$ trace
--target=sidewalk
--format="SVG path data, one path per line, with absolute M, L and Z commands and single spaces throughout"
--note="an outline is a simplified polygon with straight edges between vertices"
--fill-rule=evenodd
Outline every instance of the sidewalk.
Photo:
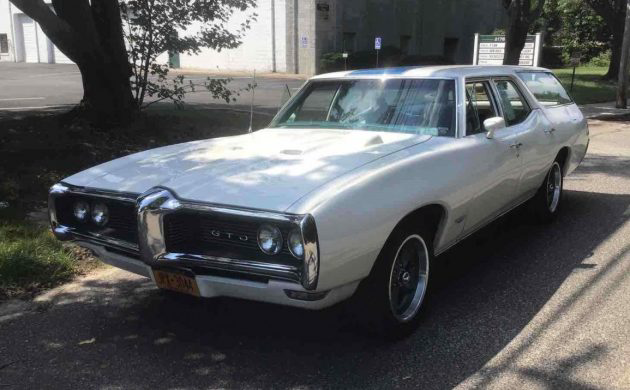
M 630 114 L 630 109 L 619 109 L 615 107 L 615 103 L 613 100 L 612 102 L 596 103 L 581 105 L 579 107 L 586 118 L 590 119 L 598 117 L 617 116 L 619 115 Z
M 181 74 L 186 75 L 202 75 L 210 77 L 216 77 L 220 78 L 224 77 L 239 78 L 253 78 L 253 72 L 244 71 L 218 70 L 198 68 L 171 68 L 169 72 L 170 75 L 177 75 Z M 276 72 L 256 72 L 256 77 L 259 78 L 278 79 L 301 80 L 305 80 L 309 78 L 307 75 L 299 74 Z

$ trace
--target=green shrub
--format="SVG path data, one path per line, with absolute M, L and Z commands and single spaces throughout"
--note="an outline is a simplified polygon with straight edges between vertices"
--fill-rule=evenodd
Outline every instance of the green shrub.
M 590 59 L 586 65 L 586 66 L 593 67 L 608 67 L 610 63 L 611 54 L 611 50 L 607 50 Z

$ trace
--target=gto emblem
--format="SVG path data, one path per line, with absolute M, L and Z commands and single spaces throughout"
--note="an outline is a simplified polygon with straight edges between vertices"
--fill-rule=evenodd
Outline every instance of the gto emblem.
M 229 239 L 231 239 L 243 241 L 248 241 L 248 236 L 244 235 L 239 235 L 234 233 L 228 232 L 224 232 L 217 230 L 211 230 L 211 235 L 218 238 L 222 237 L 226 237 Z

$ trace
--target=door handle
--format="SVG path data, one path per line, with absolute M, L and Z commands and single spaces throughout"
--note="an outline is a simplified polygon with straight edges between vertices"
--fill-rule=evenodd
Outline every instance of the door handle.
M 510 149 L 511 148 L 519 149 L 523 144 L 520 142 L 516 143 L 514 143 L 510 145 Z
M 543 131 L 547 134 L 551 134 L 555 132 L 556 130 L 555 128 L 551 128 Z

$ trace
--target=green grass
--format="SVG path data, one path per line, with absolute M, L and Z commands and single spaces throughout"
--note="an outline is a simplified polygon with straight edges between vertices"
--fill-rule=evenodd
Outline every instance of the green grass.
M 52 287 L 67 281 L 80 272 L 81 268 L 79 261 L 72 248 L 65 246 L 53 237 L 49 229 L 22 221 L 6 220 L 0 220 L 0 299 L 34 293 L 43 289 Z
M 605 80 L 601 77 L 607 72 L 607 67 L 577 67 L 573 89 L 574 90 L 570 91 L 571 81 L 573 68 L 554 69 L 553 72 L 560 80 L 577 104 L 599 103 L 604 102 L 615 101 L 616 88 L 615 83 Z

